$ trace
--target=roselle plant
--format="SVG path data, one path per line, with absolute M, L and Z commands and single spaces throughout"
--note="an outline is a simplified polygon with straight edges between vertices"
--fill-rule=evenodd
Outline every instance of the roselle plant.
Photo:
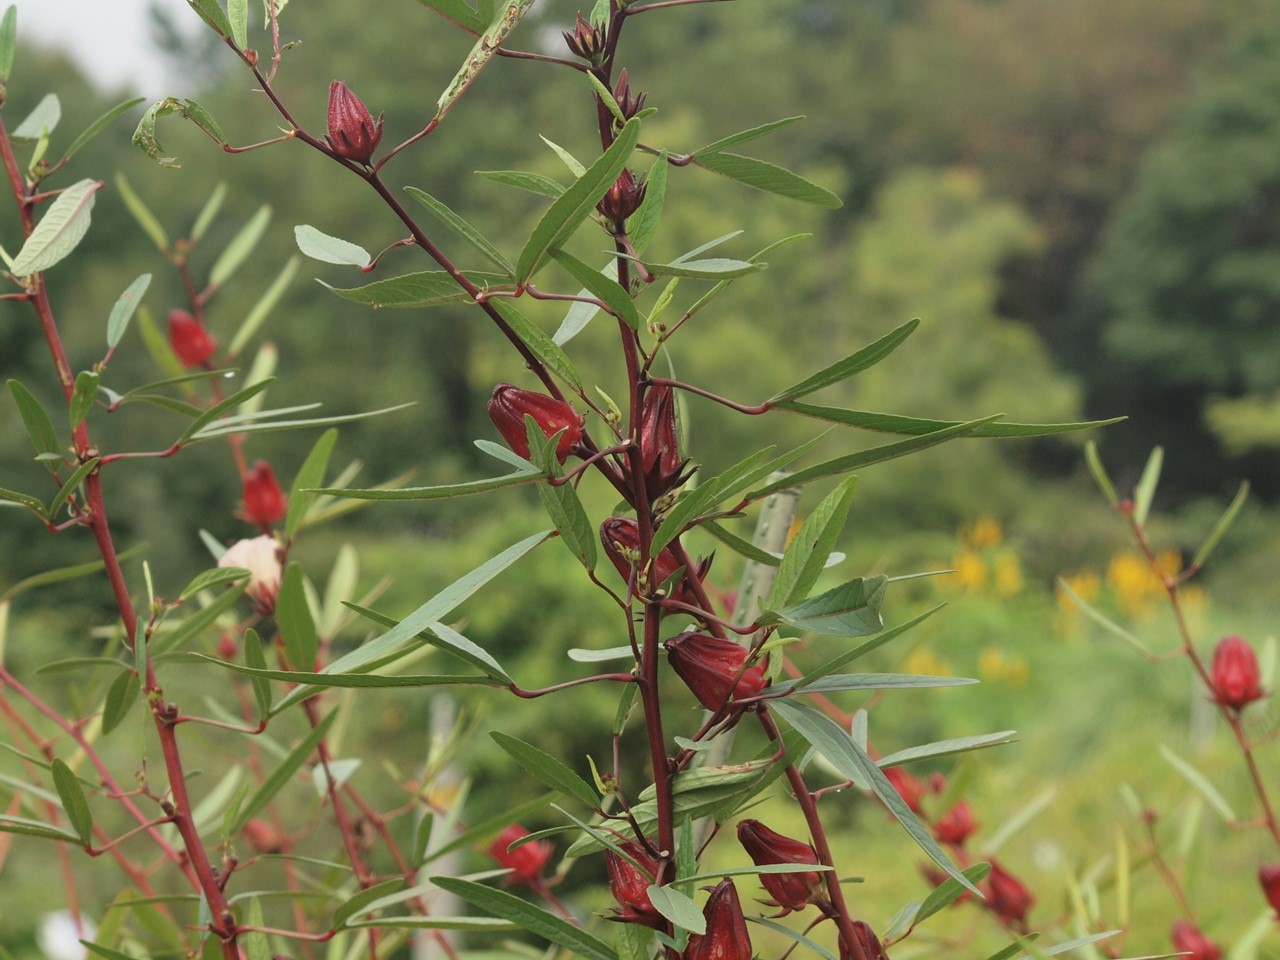
M 647 140 L 644 123 L 658 109 L 624 67 L 632 19 L 676 15 L 699 0 L 600 0 L 565 31 L 563 51 L 516 47 L 534 0 L 424 0 L 383 16 L 438 16 L 475 41 L 418 132 L 395 146 L 383 142 L 384 123 L 343 78 L 329 86 L 325 130 L 309 130 L 293 118 L 324 100 L 325 92 L 288 86 L 285 0 L 267 0 L 264 31 L 252 30 L 246 0 L 187 0 L 278 112 L 279 133 L 249 146 L 230 145 L 210 112 L 194 100 L 167 98 L 146 110 L 133 139 L 161 165 L 176 166 L 158 140 L 158 121 L 177 113 L 229 152 L 287 150 L 289 164 L 335 162 L 384 202 L 387 249 L 377 256 L 310 223 L 295 227 L 299 251 L 334 267 L 387 273 L 391 254 L 421 258 L 414 271 L 332 290 L 355 305 L 420 309 L 462 303 L 506 339 L 510 365 L 487 405 L 497 435 L 475 443 L 506 472 L 449 485 L 353 487 L 350 472 L 329 470 L 335 435 L 326 430 L 286 490 L 256 446 L 267 433 L 354 418 L 296 416 L 298 408 L 263 409 L 274 363 L 264 352 L 233 380 L 288 271 L 231 337 L 212 321 L 218 295 L 266 226 L 255 216 L 202 278 L 189 257 L 222 201 L 216 195 L 181 243 L 157 243 L 191 300 L 169 309 L 168 343 L 151 323 L 144 338 L 171 376 L 148 385 L 113 384 L 109 364 L 150 281 L 139 276 L 110 312 L 105 354 L 86 366 L 63 350 L 57 309 L 45 281 L 87 232 L 98 181 L 58 184 L 64 160 L 131 104 L 120 105 L 59 155 L 48 118 L 0 125 L 0 146 L 24 239 L 9 262 L 10 298 L 28 304 L 45 337 L 68 420 L 45 410 L 29 388 L 10 380 L 13 403 L 50 478 L 45 490 L 0 492 L 55 532 L 90 533 L 99 561 L 76 574 L 107 576 L 118 612 L 105 640 L 69 669 L 91 672 L 94 700 L 63 713 L 25 679 L 0 667 L 0 708 L 29 778 L 0 817 L 0 830 L 114 859 L 126 888 L 88 949 L 109 959 L 153 953 L 262 958 L 275 952 L 388 955 L 412 937 L 430 937 L 455 956 L 447 931 L 506 935 L 513 928 L 587 959 L 748 960 L 755 934 L 831 960 L 875 960 L 949 902 L 971 894 L 1021 930 L 1032 898 L 1010 873 L 954 856 L 967 833 L 957 811 L 938 837 L 903 791 L 900 765 L 1005 741 L 1007 732 L 879 754 L 861 719 L 843 724 L 831 698 L 846 692 L 956 685 L 957 678 L 847 672 L 859 658 L 905 634 L 934 611 L 886 627 L 887 575 L 818 587 L 855 500 L 856 471 L 961 438 L 1022 438 L 1092 426 L 922 419 L 825 406 L 810 398 L 888 358 L 918 326 L 914 320 L 764 400 L 733 400 L 678 377 L 682 330 L 709 321 L 729 288 L 783 280 L 761 273 L 773 251 L 802 237 L 769 238 L 747 258 L 720 255 L 721 236 L 679 255 L 659 254 L 668 179 L 717 176 L 806 204 L 839 207 L 832 192 L 792 172 L 736 151 L 801 119 L 774 120 L 696 148 Z M 423 696 L 461 684 L 516 703 L 607 687 L 617 698 L 616 722 L 597 731 L 593 757 L 555 757 L 538 744 L 495 731 L 495 743 L 556 797 L 520 803 L 481 824 L 406 777 L 404 806 L 378 811 L 352 782 L 353 762 L 335 747 L 338 722 L 383 688 L 418 688 Z M 488 239 L 442 199 L 390 179 L 402 151 L 430 151 L 495 56 L 522 59 L 533 84 L 542 70 L 574 71 L 600 152 L 579 160 L 560 149 L 569 177 L 505 171 L 489 179 L 540 196 L 545 206 L 529 233 Z M 517 486 L 534 488 L 547 528 L 502 550 L 405 615 L 376 610 L 336 572 L 322 602 L 292 550 L 315 524 L 363 502 L 489 497 L 497 510 L 522 505 Z M 469 600 L 514 564 L 547 562 L 557 539 L 612 606 L 617 645 L 585 658 L 612 666 L 594 675 L 571 663 L 553 685 L 527 689 L 462 623 Z M 210 544 L 218 563 L 185 585 L 126 558 L 112 528 L 104 481 L 207 441 L 223 442 L 239 476 L 243 540 Z M 938 886 L 877 933 L 847 891 L 817 799 L 847 787 L 876 799 L 937 868 Z M 776 417 L 816 420 L 814 439 L 784 453 L 766 445 L 713 472 L 682 439 L 682 398 L 694 394 L 756 422 L 762 438 Z M 151 450 L 105 450 L 94 429 L 134 401 L 159 405 L 187 419 L 184 430 Z M 140 704 L 161 760 L 113 766 L 101 745 Z M 807 516 L 780 551 L 765 549 L 742 523 L 800 492 Z M 228 737 L 227 769 L 215 783 L 193 779 L 193 724 Z M 613 343 L 616 376 L 597 387 L 574 364 L 574 338 Z M 752 587 L 730 600 L 705 543 L 750 562 Z M 194 673 L 220 706 L 209 717 L 182 710 L 168 692 Z M 486 846 L 499 872 L 444 874 L 443 851 Z M 872 432 L 874 444 L 821 460 L 815 451 L 828 430 Z M 562 901 L 552 888 L 567 877 L 611 891 L 611 902 Z M 788 797 L 796 816 L 772 827 L 746 814 L 765 796 Z M 282 792 L 308 773 L 323 809 L 301 815 Z M 549 333 L 525 313 L 538 300 L 567 304 L 565 323 Z M 297 837 L 318 832 L 321 816 L 332 840 L 326 860 L 302 854 Z M 0 29 L 0 80 L 12 64 L 14 10 Z M 131 187 L 125 198 L 151 234 L 165 232 Z M 440 891 L 471 905 L 475 916 L 440 915 Z M 603 268 L 570 251 L 584 242 L 609 248 Z M 821 665 L 802 669 L 791 659 L 794 643 L 812 647 Z M 455 669 L 411 673 L 429 649 Z M 530 834 L 520 821 L 550 812 L 559 825 Z M 433 816 L 457 834 L 442 846 L 429 844 Z M 67 866 L 68 902 L 76 903 L 76 868 Z M 371 634 L 348 640 L 354 616 Z

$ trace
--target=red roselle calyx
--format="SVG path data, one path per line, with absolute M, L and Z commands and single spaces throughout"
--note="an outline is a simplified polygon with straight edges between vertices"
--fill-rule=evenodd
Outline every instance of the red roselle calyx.
M 651 503 L 685 481 L 689 474 L 682 474 L 689 461 L 681 457 L 674 391 L 668 385 L 654 385 L 646 390 L 642 403 L 638 439 L 645 476 L 646 493 Z
M 668 640 L 664 644 L 671 666 L 708 711 L 719 711 L 732 701 L 753 697 L 766 686 L 763 663 L 747 666 L 748 650 L 734 641 L 695 633 L 690 631 Z
M 658 871 L 658 863 L 637 840 L 628 840 L 619 845 L 624 852 L 644 868 L 642 871 L 612 850 L 606 850 L 606 864 L 611 891 L 619 907 L 609 918 L 619 922 L 635 923 L 658 929 L 666 928 L 666 919 L 652 906 L 647 891 Z
M 515 823 L 504 828 L 488 849 L 490 856 L 501 866 L 511 870 L 506 879 L 507 884 L 523 883 L 528 884 L 537 881 L 553 853 L 553 846 L 546 840 L 531 841 L 513 849 L 507 849 L 514 843 L 529 835 L 527 830 Z
M 974 819 L 967 803 L 959 800 L 948 812 L 938 819 L 934 825 L 934 835 L 940 841 L 960 848 L 979 825 Z
M 1189 954 L 1188 960 L 1219 960 L 1222 954 L 1221 948 L 1200 931 L 1194 924 L 1180 920 L 1174 923 L 1171 932 L 1171 939 L 1176 951 Z
M 204 366 L 217 350 L 217 344 L 204 325 L 190 313 L 179 309 L 174 309 L 169 313 L 168 324 L 169 340 L 174 351 L 184 366 L 190 368 Z
M 707 933 L 691 935 L 684 956 L 686 960 L 751 960 L 752 946 L 740 902 L 732 880 L 726 877 L 711 892 L 703 911 Z
M 606 554 L 624 580 L 630 582 L 633 567 L 639 558 L 639 531 L 637 521 L 627 517 L 612 517 L 603 522 L 600 528 L 600 538 Z M 668 547 L 662 550 L 652 564 L 648 579 L 648 587 L 652 590 L 656 589 L 676 572 L 682 566 Z M 673 599 L 688 603 L 694 600 L 683 579 L 673 592 Z M 711 564 L 711 557 L 697 561 L 695 573 L 700 579 L 706 576 Z
M 757 820 L 747 818 L 737 825 L 738 840 L 757 866 L 772 864 L 819 864 L 817 854 L 810 844 L 779 834 Z M 823 900 L 824 883 L 818 871 L 761 875 L 760 879 L 766 890 L 773 897 L 772 904 L 782 908 L 782 915 L 803 909 L 805 905 Z
M 1260 685 L 1261 675 L 1258 660 L 1252 647 L 1240 637 L 1234 635 L 1223 638 L 1216 647 L 1213 658 L 1211 674 L 1212 691 L 1216 702 L 1238 712 L 1249 703 L 1262 698 L 1265 694 Z
M 287 498 L 280 487 L 270 464 L 264 460 L 258 460 L 245 478 L 243 484 L 243 518 L 256 525 L 264 532 L 268 532 L 273 524 L 287 514 Z
M 1258 877 L 1260 885 L 1269 904 L 1276 913 L 1276 919 L 1280 921 L 1280 863 L 1276 864 L 1264 865 L 1259 868 Z
M 596 66 L 606 48 L 604 29 L 592 26 L 578 11 L 574 30 L 561 32 L 571 52 Z
M 615 226 L 617 232 L 621 232 L 627 219 L 637 211 L 643 201 L 646 191 L 646 183 L 637 180 L 629 170 L 624 169 L 615 182 L 597 204 L 597 210 Z
M 330 84 L 328 110 L 328 135 L 326 139 L 332 149 L 338 156 L 363 164 L 369 163 L 382 135 L 383 114 L 375 121 L 364 103 L 343 82 L 335 80 Z
M 888 960 L 880 941 L 870 926 L 864 921 L 859 920 L 852 922 L 854 936 L 862 950 L 862 956 L 867 960 Z M 840 960 L 854 960 L 856 955 L 846 942 L 842 933 L 839 939 Z
M 1024 884 L 1006 870 L 997 862 L 993 861 L 990 872 L 983 883 L 983 889 L 986 899 L 980 902 L 995 914 L 1005 925 L 1021 931 L 1026 929 L 1026 917 L 1035 900 L 1034 896 Z
M 628 120 L 634 117 L 643 109 L 646 98 L 644 92 L 632 93 L 625 67 L 620 73 L 612 93 L 615 101 L 619 107 L 624 118 Z
M 545 395 L 503 383 L 495 386 L 487 406 L 489 417 L 513 451 L 528 460 L 530 453 L 524 416 L 531 416 L 548 439 L 563 429 L 556 447 L 556 457 L 562 465 L 574 447 L 582 438 L 584 417 L 576 413 L 570 403 Z

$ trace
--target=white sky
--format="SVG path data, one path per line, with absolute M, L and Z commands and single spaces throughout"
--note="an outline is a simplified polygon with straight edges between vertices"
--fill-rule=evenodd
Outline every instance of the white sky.
M 154 99 L 165 95 L 163 61 L 150 50 L 148 7 L 150 0 L 0 0 L 0 7 L 17 6 L 18 36 L 48 46 L 58 46 L 71 52 L 89 75 L 102 84 L 117 85 L 128 82 L 142 94 Z M 160 6 L 172 9 L 179 24 L 187 22 L 198 23 L 184 0 L 155 0 Z

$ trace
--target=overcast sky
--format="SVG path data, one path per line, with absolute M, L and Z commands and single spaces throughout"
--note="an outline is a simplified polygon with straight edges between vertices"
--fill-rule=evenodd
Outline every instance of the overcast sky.
M 144 95 L 155 99 L 165 94 L 163 64 L 150 50 L 147 11 L 150 0 L 8 0 L 17 6 L 19 36 L 69 50 L 93 78 L 108 86 L 129 83 Z M 174 9 L 179 23 L 194 19 L 184 0 L 155 0 L 160 6 Z M 9 6 L 0 0 L 0 6 Z

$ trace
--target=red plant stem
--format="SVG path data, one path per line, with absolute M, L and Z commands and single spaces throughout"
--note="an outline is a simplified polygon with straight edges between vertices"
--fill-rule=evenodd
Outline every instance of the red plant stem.
M 772 407 L 768 402 L 753 406 L 742 405 L 712 392 L 681 381 L 665 378 L 649 378 L 650 385 L 663 385 L 686 391 L 711 400 L 737 412 L 751 416 L 758 416 L 770 411 Z

